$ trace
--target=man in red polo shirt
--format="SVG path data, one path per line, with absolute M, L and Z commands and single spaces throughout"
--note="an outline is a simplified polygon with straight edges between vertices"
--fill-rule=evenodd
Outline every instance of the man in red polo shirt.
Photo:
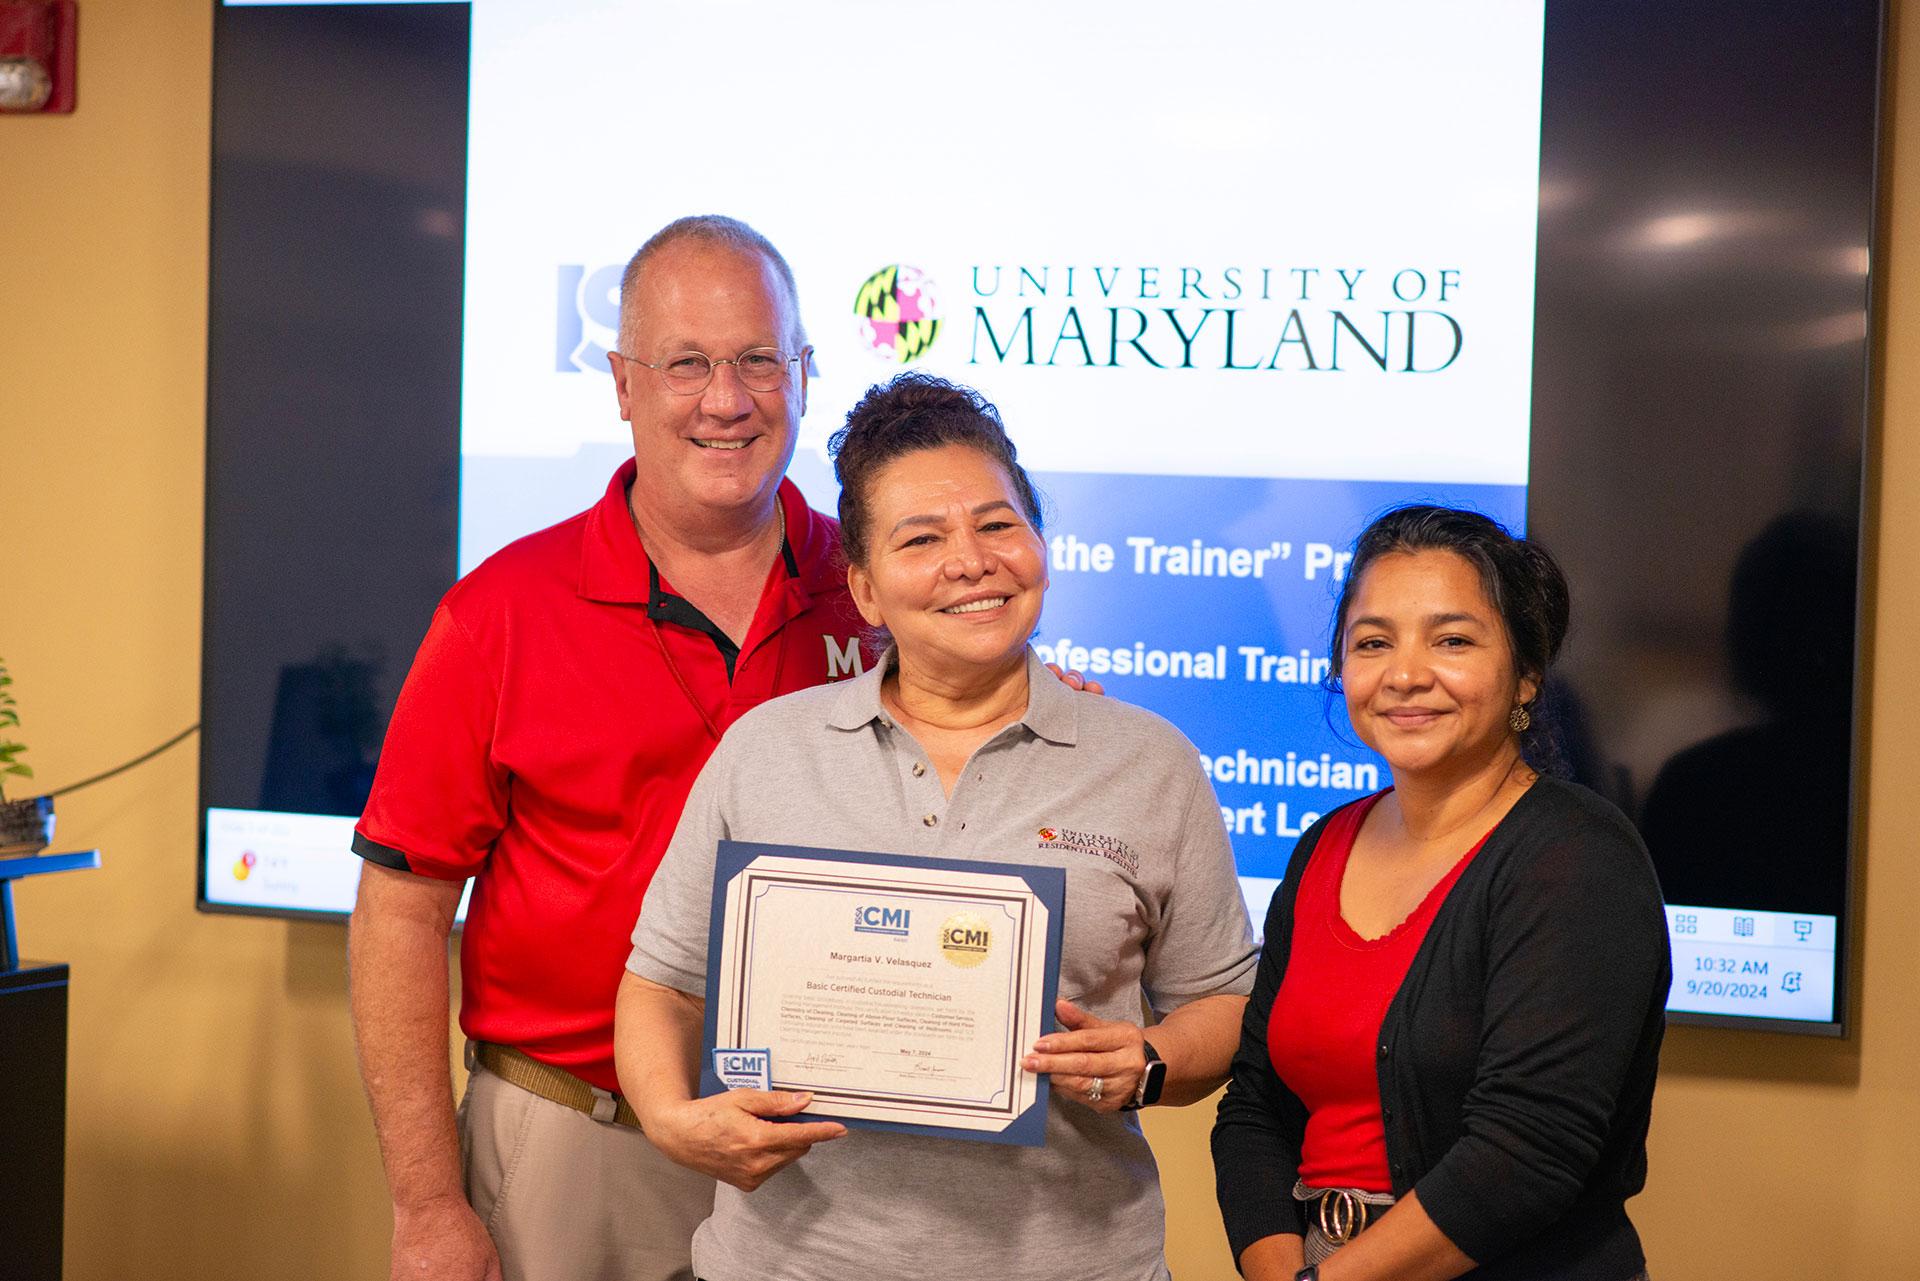
M 507 547 L 454 586 L 439 605 L 398 701 L 354 848 L 366 860 L 351 928 L 352 1004 L 361 1063 L 395 1209 L 392 1276 L 457 1281 L 520 1277 L 649 1281 L 688 1277 L 688 1240 L 712 1206 L 712 1183 L 662 1158 L 644 1138 L 617 1092 L 612 1047 L 614 1000 L 634 919 L 694 779 L 728 724 L 769 697 L 858 673 L 858 615 L 848 601 L 835 521 L 812 511 L 785 476 L 806 399 L 808 354 L 790 269 L 774 247 L 742 223 L 710 216 L 671 223 L 637 253 L 623 280 L 620 353 L 610 357 L 621 416 L 631 424 L 635 454 L 589 511 Z M 447 1065 L 447 940 L 465 878 L 477 878 L 461 947 L 461 1023 L 473 1072 L 457 1123 Z

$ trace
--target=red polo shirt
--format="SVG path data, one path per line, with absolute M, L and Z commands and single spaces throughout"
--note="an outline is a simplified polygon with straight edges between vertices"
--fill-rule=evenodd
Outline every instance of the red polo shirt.
M 454 586 L 440 602 L 399 697 L 353 846 L 357 854 L 380 864 L 446 880 L 477 876 L 462 943 L 461 1029 L 471 1038 L 510 1045 L 609 1090 L 616 1088 L 612 1046 L 615 995 L 642 899 L 697 775 L 726 727 L 768 698 L 855 674 L 861 621 L 847 594 L 836 521 L 812 511 L 790 481 L 779 488 L 790 552 L 774 562 L 732 675 L 713 637 L 680 622 L 685 606 L 663 579 L 650 602 L 654 578 L 626 506 L 635 463 L 628 460 L 593 509 L 503 548 Z

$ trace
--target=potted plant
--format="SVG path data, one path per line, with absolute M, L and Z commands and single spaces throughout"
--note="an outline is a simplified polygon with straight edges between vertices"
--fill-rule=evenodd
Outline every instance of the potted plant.
M 5 800 L 4 787 L 7 776 L 31 778 L 34 771 L 17 759 L 27 748 L 8 733 L 20 723 L 15 701 L 8 688 L 14 683 L 4 664 L 0 661 L 0 856 L 32 854 L 51 844 L 54 826 L 53 799 L 45 796 L 12 801 Z

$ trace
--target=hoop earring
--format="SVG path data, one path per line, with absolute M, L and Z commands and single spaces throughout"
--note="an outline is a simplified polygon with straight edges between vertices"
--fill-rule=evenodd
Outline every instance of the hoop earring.
M 1532 721 L 1530 713 L 1524 704 L 1519 704 L 1512 709 L 1509 715 L 1508 721 L 1510 729 L 1516 733 L 1523 733 L 1530 728 Z

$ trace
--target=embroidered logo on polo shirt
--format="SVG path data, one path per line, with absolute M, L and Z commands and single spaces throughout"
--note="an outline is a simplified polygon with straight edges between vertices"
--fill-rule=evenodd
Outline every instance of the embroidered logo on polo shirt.
M 1137 875 L 1139 868 L 1138 857 L 1124 841 L 1107 835 L 1048 826 L 1038 828 L 1038 848 L 1050 850 L 1067 850 L 1104 857 L 1122 868 L 1130 875 Z

